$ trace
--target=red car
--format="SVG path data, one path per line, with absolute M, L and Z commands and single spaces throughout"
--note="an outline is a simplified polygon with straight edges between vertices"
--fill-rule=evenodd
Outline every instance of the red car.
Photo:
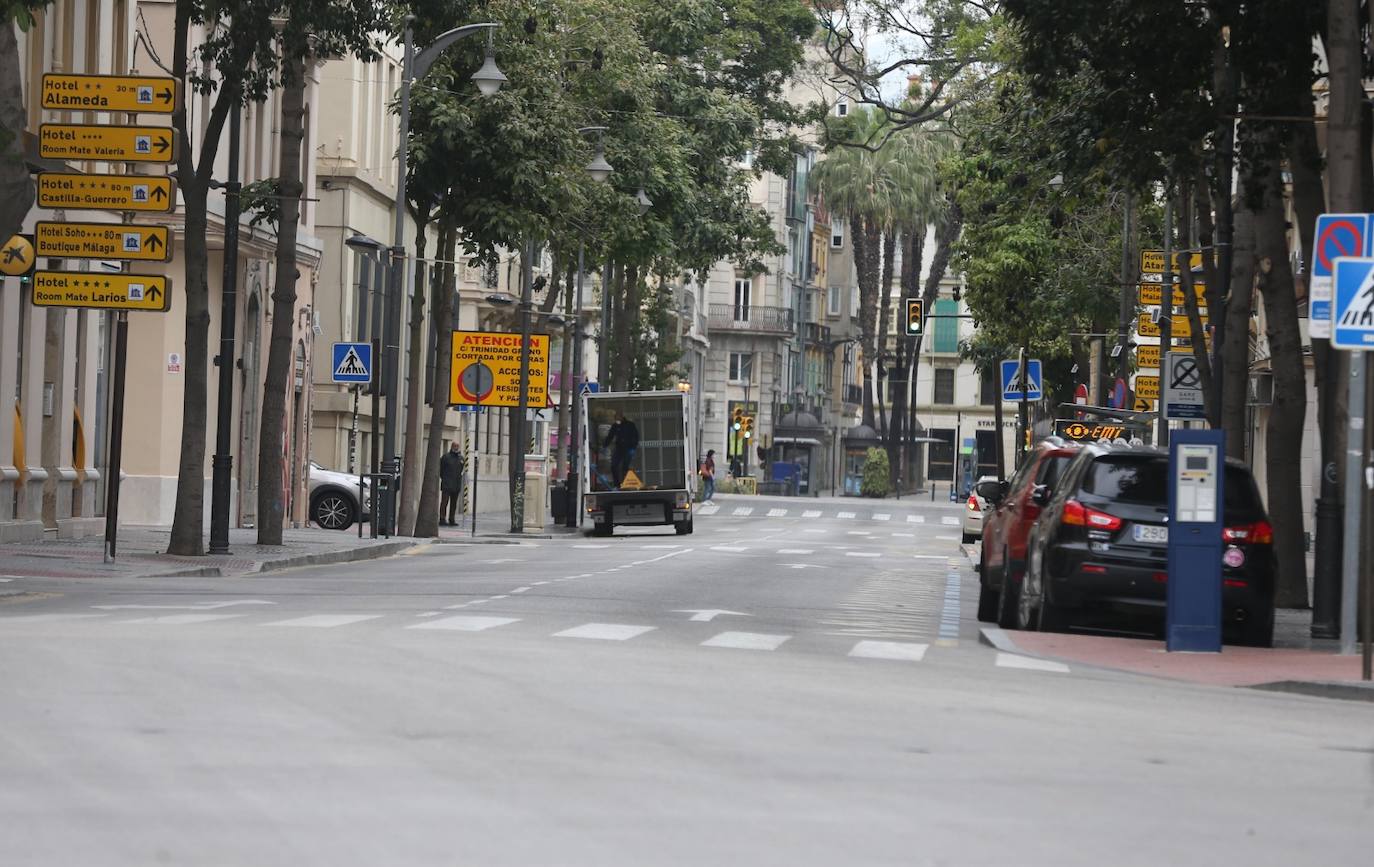
M 985 622 L 996 621 L 1002 628 L 1014 628 L 1021 584 L 1026 565 L 1029 533 L 1061 472 L 1078 452 L 1080 446 L 1057 437 L 1050 437 L 1036 445 L 1027 459 L 1009 481 L 980 483 L 978 492 L 990 505 L 983 515 L 982 540 L 979 568 L 980 588 L 978 619 Z

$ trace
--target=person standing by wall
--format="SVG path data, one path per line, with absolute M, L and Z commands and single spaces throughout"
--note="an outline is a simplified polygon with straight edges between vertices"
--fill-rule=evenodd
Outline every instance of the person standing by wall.
M 462 490 L 465 466 L 459 443 L 455 440 L 451 444 L 450 451 L 440 459 L 440 486 L 441 494 L 439 524 L 456 527 L 456 513 Z
M 614 485 L 619 488 L 630 468 L 639 443 L 639 432 L 635 424 L 626 418 L 623 411 L 617 410 L 615 414 L 615 421 L 608 432 L 603 445 L 612 448 L 612 468 Z

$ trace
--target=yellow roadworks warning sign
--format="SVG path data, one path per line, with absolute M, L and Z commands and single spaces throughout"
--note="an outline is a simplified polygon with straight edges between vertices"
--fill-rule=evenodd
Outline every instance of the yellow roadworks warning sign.
M 32 304 L 39 306 L 46 306 L 165 312 L 170 308 L 170 280 L 161 275 L 104 274 L 80 272 L 36 271 L 34 277 L 32 291 Z
M 633 470 L 629 469 L 626 474 L 619 487 L 622 490 L 641 490 L 643 486 L 642 482 Z
M 170 212 L 176 208 L 176 187 L 173 178 L 136 175 L 123 175 L 60 173 L 41 173 L 37 179 L 37 203 L 40 207 L 85 210 L 90 209 L 147 212 Z
M 166 76 L 125 76 L 49 73 L 42 76 L 41 106 L 46 109 L 172 114 L 177 104 L 177 79 Z
M 72 223 L 39 221 L 36 225 L 35 237 L 38 256 L 57 258 L 89 258 L 149 261 L 166 261 L 170 259 L 169 229 L 165 226 L 100 223 Z
M 41 124 L 39 135 L 39 156 L 45 159 L 94 160 L 116 162 L 131 162 L 171 163 L 177 158 L 178 140 L 175 130 L 160 126 L 123 126 L 84 124 Z
M 519 406 L 519 388 L 522 339 L 519 333 L 470 331 L 453 331 L 452 336 L 452 363 L 450 379 L 450 405 Z M 548 408 L 549 335 L 535 334 L 530 339 L 527 407 Z

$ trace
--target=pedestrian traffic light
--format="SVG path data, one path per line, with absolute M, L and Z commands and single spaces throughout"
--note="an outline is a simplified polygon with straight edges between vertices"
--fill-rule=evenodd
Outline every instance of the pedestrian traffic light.
M 920 299 L 907 299 L 906 304 L 907 314 L 906 335 L 918 335 L 922 333 L 923 319 L 923 301 Z
M 754 416 L 746 416 L 743 420 L 743 436 L 747 439 L 752 438 L 754 423 Z
M 732 429 L 737 432 L 740 431 L 743 425 L 743 409 L 737 406 L 732 413 Z

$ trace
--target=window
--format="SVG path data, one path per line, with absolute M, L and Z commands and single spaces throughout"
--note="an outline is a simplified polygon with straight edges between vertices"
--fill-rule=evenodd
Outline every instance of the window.
M 930 437 L 940 441 L 929 443 L 927 476 L 931 480 L 953 481 L 955 431 L 951 429 L 931 429 L 927 432 Z
M 934 390 L 933 403 L 939 405 L 951 405 L 955 403 L 955 370 L 951 368 L 937 368 L 934 372 Z
M 1000 396 L 1000 367 L 990 366 L 980 371 L 980 404 L 986 406 L 994 406 Z
M 831 240 L 830 245 L 832 249 L 839 249 L 843 248 L 844 242 L 844 226 L 842 220 L 837 217 L 832 221 L 831 228 Z
M 753 354 L 731 352 L 729 356 L 729 368 L 728 377 L 729 381 L 747 383 L 752 382 L 752 370 Z
M 842 99 L 835 104 L 835 112 L 837 117 L 847 117 L 849 106 L 846 100 Z
M 827 289 L 827 311 L 828 315 L 833 317 L 841 315 L 841 298 L 843 290 L 837 287 L 831 287 Z
M 850 297 L 849 315 L 853 318 L 857 318 L 860 307 L 860 295 L 858 287 L 856 286 L 851 288 Z
M 750 313 L 752 286 L 752 281 L 747 278 L 736 278 L 735 283 L 734 308 L 734 320 L 740 322 L 747 322 L 750 318 Z
M 958 312 L 959 303 L 951 299 L 942 299 L 936 301 L 933 312 L 935 316 L 932 328 L 934 343 L 933 351 L 939 353 L 957 353 L 959 349 L 958 326 L 959 320 L 955 317 Z

